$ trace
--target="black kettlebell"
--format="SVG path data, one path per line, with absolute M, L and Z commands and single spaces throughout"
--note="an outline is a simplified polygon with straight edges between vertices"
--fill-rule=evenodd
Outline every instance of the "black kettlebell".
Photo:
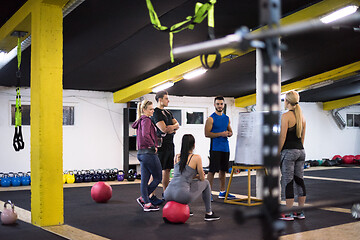
M 128 172 L 127 179 L 129 181 L 134 181 L 136 178 L 136 174 L 135 176 L 136 171 L 134 169 L 130 169 Z
M 84 176 L 84 180 L 82 181 L 87 182 L 91 182 L 92 180 L 92 175 L 91 175 L 89 170 L 85 170 Z
M 97 173 L 97 171 L 96 173 L 94 169 L 90 169 L 90 175 L 92 175 L 92 181 L 94 182 L 98 182 L 100 179 L 100 174 Z
M 117 178 L 116 177 L 115 169 L 111 169 L 109 174 L 108 179 L 109 181 L 113 181 Z
M 98 171 L 99 176 L 100 174 L 100 180 L 103 181 L 108 181 L 108 174 L 104 171 L 100 170 L 100 172 Z

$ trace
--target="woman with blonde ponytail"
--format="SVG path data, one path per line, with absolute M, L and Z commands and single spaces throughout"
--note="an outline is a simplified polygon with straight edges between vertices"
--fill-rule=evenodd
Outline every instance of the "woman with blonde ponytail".
M 157 154 L 157 138 L 155 125 L 153 123 L 150 118 L 154 112 L 154 108 L 152 102 L 147 100 L 144 100 L 138 104 L 137 113 L 138 114 L 137 119 L 132 125 L 133 128 L 136 129 L 137 135 L 137 149 L 138 147 L 137 157 L 140 163 L 141 169 L 141 183 L 140 187 L 141 191 L 141 196 L 136 199 L 139 204 L 145 212 L 154 211 L 158 211 L 159 207 L 154 205 L 150 202 L 149 195 L 151 193 L 155 190 L 162 179 L 162 169 L 160 161 Z M 153 179 L 149 184 L 149 179 L 152 174 Z
M 296 212 L 291 212 L 294 202 L 294 182 L 297 190 L 298 198 L 298 204 L 301 208 L 305 205 L 306 195 L 306 191 L 303 176 L 305 157 L 305 152 L 303 147 L 306 127 L 306 122 L 303 116 L 301 108 L 299 105 L 299 94 L 295 91 L 290 91 L 286 94 L 285 103 L 284 101 L 285 109 L 290 110 L 283 114 L 282 113 L 281 124 L 281 128 L 279 140 L 279 149 L 281 152 L 280 156 L 281 160 L 280 166 L 282 175 L 281 180 L 283 192 L 285 192 L 286 205 L 289 210 L 289 213 L 281 215 L 280 219 L 284 220 L 305 219 L 304 211 Z

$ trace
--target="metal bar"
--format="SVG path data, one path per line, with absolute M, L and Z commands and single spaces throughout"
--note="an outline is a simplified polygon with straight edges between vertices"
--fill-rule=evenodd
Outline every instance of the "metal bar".
M 263 40 L 270 37 L 287 36 L 291 36 L 317 30 L 321 30 L 330 29 L 335 26 L 346 24 L 350 22 L 360 22 L 360 13 L 355 13 L 341 20 L 336 21 L 332 23 L 326 24 L 323 23 L 318 19 L 297 23 L 292 24 L 284 26 L 271 28 L 266 30 L 255 32 L 245 33 L 239 30 L 236 34 L 231 34 L 225 37 L 185 46 L 179 47 L 173 49 L 173 53 L 175 57 L 179 57 L 203 54 L 212 52 L 218 50 L 228 48 L 239 48 L 239 45 L 244 41 Z

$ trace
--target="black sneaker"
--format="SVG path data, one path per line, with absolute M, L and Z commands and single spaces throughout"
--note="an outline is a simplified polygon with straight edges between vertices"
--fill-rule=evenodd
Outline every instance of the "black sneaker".
M 150 203 L 151 204 L 145 204 L 143 209 L 144 209 L 145 212 L 155 211 L 159 211 L 159 207 L 158 206 L 154 206 L 154 205 Z
M 204 220 L 207 221 L 215 221 L 220 219 L 220 217 L 216 215 L 215 214 L 213 211 L 211 215 L 207 214 L 205 214 L 205 216 Z
M 164 201 L 158 198 L 154 195 L 150 198 L 150 202 L 154 205 L 156 206 L 161 205 Z
M 141 207 L 144 208 L 144 204 L 145 204 L 143 200 L 142 201 L 142 197 L 137 198 L 136 200 Z
M 190 211 L 190 216 L 193 216 L 194 215 L 192 211 Z

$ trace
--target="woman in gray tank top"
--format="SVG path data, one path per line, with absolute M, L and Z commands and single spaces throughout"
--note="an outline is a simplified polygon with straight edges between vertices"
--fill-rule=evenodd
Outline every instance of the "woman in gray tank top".
M 173 201 L 184 204 L 188 204 L 196 199 L 201 195 L 205 205 L 206 212 L 204 220 L 209 221 L 219 220 L 220 218 L 211 209 L 211 190 L 209 182 L 206 180 L 202 165 L 202 161 L 200 155 L 192 154 L 195 147 L 195 138 L 190 134 L 185 134 L 182 139 L 181 153 L 176 155 L 174 161 L 174 176 L 164 193 L 164 197 L 166 201 Z

